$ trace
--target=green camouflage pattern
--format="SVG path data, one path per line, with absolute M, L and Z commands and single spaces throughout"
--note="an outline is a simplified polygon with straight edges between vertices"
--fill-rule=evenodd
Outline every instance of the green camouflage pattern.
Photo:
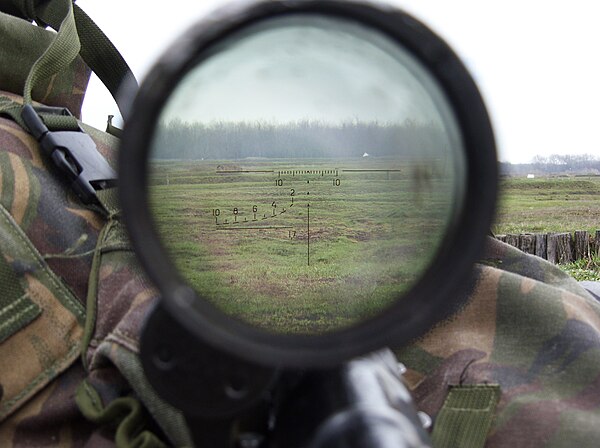
M 409 368 L 406 378 L 419 409 L 435 418 L 448 394 L 449 387 L 456 385 L 500 384 L 501 395 L 485 445 L 489 448 L 500 447 L 549 447 L 596 446 L 600 437 L 600 305 L 569 276 L 540 258 L 525 254 L 510 246 L 489 238 L 483 260 L 474 269 L 474 285 L 466 303 L 461 309 L 410 346 L 397 351 L 397 356 Z
M 37 446 L 47 444 L 65 446 L 113 446 L 119 423 L 92 425 L 84 419 L 75 402 L 75 392 L 83 379 L 97 391 L 104 407 L 120 397 L 133 397 L 154 413 L 152 427 L 157 434 L 178 446 L 189 445 L 189 438 L 181 415 L 157 398 L 145 380 L 138 357 L 141 326 L 146 315 L 157 299 L 157 294 L 142 274 L 131 251 L 122 225 L 116 216 L 108 223 L 106 216 L 84 207 L 55 173 L 30 135 L 9 119 L 0 117 L 0 251 L 20 279 L 28 297 L 43 310 L 40 316 L 0 344 L 0 446 Z M 114 137 L 84 125 L 102 153 L 114 167 L 118 140 Z M 0 91 L 0 95 L 20 102 L 20 97 Z M 130 434 L 127 440 L 136 440 L 137 434 Z
M 92 273 L 90 282 L 97 280 L 94 304 L 88 302 L 88 311 L 96 306 L 94 331 L 84 356 L 84 364 L 88 366 L 90 377 L 98 386 L 93 388 L 101 394 L 113 388 L 114 381 L 104 381 L 96 376 L 96 372 L 104 372 L 107 362 L 114 366 L 124 384 L 141 399 L 148 412 L 154 417 L 166 439 L 171 441 L 175 446 L 191 446 L 191 440 L 181 413 L 159 399 L 145 378 L 139 358 L 139 341 L 144 320 L 158 300 L 158 294 L 142 272 L 128 243 L 124 227 L 120 221 L 116 220 L 109 223 L 102 235 L 102 240 L 100 246 L 104 248 L 100 263 L 95 264 L 97 275 Z M 102 399 L 105 405 L 109 405 L 114 398 L 109 396 Z
M 19 279 L 28 299 L 41 309 L 40 314 L 0 342 L 0 447 L 63 446 L 115 446 L 115 440 L 142 446 L 161 446 L 161 440 L 175 446 L 192 445 L 182 415 L 159 399 L 145 380 L 138 355 L 140 332 L 146 315 L 156 302 L 157 294 L 137 266 L 118 216 L 107 217 L 81 205 L 44 158 L 33 138 L 10 119 L 0 117 L 0 252 Z M 472 286 L 464 306 L 413 344 L 395 352 L 409 369 L 405 377 L 419 408 L 436 419 L 452 385 L 500 385 L 500 396 L 486 441 L 485 447 L 545 447 L 596 446 L 600 433 L 600 306 L 584 289 L 556 267 L 490 238 L 482 261 L 475 266 Z M 0 95 L 19 102 L 29 68 L 49 44 L 52 33 L 0 12 Z M 67 107 L 78 117 L 90 71 L 79 58 L 68 69 L 37 85 L 33 98 L 47 105 Z M 114 165 L 118 140 L 109 135 L 85 126 L 101 153 Z
M 0 117 L 0 252 L 16 275 L 28 300 L 41 310 L 40 314 L 16 327 L 0 345 L 0 446 L 115 446 L 115 440 L 142 446 L 161 446 L 160 438 L 179 446 L 190 445 L 190 440 L 181 415 L 158 398 L 145 380 L 138 356 L 140 331 L 144 318 L 158 297 L 138 268 L 118 216 L 108 216 L 83 206 L 57 174 L 32 137 L 8 117 Z M 23 87 L 31 66 L 52 41 L 54 34 L 23 20 L 0 13 L 0 97 L 21 104 Z M 66 107 L 78 118 L 91 70 L 78 57 L 68 68 L 39 83 L 33 93 L 33 99 L 45 105 Z M 114 168 L 118 139 L 81 123 L 94 140 L 100 152 Z M 75 401 L 82 389 L 94 400 L 91 408 Z M 94 412 L 83 415 L 81 406 Z
M 32 65 L 46 49 L 54 38 L 55 33 L 33 25 L 25 20 L 0 12 L 0 90 L 19 95 L 23 94 L 24 85 Z M 33 90 L 32 96 L 34 100 L 49 106 L 67 107 L 74 116 L 79 118 L 81 114 L 81 108 L 91 72 L 79 55 L 68 68 L 38 83 Z
M 0 344 L 0 358 L 3 366 L 20 366 L 15 368 L 0 370 L 0 384 L 4 392 L 0 404 L 0 421 L 70 365 L 78 357 L 85 319 L 85 309 L 80 294 L 86 289 L 82 269 L 89 269 L 89 257 L 75 257 L 78 250 L 87 251 L 94 248 L 93 227 L 85 211 L 70 198 L 53 181 L 38 151 L 36 141 L 8 119 L 0 119 L 0 230 L 1 252 L 18 277 L 27 295 L 42 311 L 41 315 L 25 328 Z M 84 244 L 82 235 L 89 235 Z M 65 282 L 65 278 L 71 279 L 71 284 Z
M 6 447 L 77 446 L 84 446 L 105 447 L 112 446 L 113 435 L 111 431 L 100 431 L 80 413 L 73 398 L 80 383 L 85 379 L 87 374 L 80 363 L 75 363 L 32 398 L 0 425 L 0 446 Z
M 83 378 L 98 394 L 103 409 L 121 397 L 134 397 L 144 403 L 145 420 L 157 437 L 176 446 L 190 445 L 190 439 L 180 414 L 158 399 L 145 380 L 138 358 L 140 330 L 145 317 L 158 296 L 140 271 L 129 248 L 121 222 L 116 219 L 107 225 L 105 217 L 82 206 L 46 163 L 33 139 L 13 121 L 0 118 L 0 237 L 2 252 L 18 275 L 32 300 L 43 309 L 41 316 L 0 344 L 0 383 L 2 387 L 0 427 L 0 446 L 113 446 L 117 424 L 93 424 L 83 418 L 74 398 Z M 396 353 L 409 370 L 406 377 L 419 408 L 435 418 L 448 394 L 450 385 L 500 384 L 501 396 L 485 446 L 570 446 L 578 442 L 588 447 L 600 436 L 597 421 L 600 408 L 600 307 L 576 282 L 554 266 L 490 238 L 484 259 L 474 269 L 473 288 L 465 305 L 451 317 L 410 346 Z M 107 159 L 114 165 L 116 138 L 86 127 Z M 78 356 L 84 345 L 84 326 L 91 328 L 83 359 Z M 135 440 L 148 430 L 142 429 L 127 440 Z

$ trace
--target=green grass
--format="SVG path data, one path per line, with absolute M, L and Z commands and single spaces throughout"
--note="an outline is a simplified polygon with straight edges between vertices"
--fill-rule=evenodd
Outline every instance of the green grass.
M 393 160 L 320 160 L 217 162 L 158 162 L 153 166 L 150 199 L 156 221 L 171 258 L 189 283 L 204 297 L 227 314 L 274 332 L 303 333 L 325 332 L 346 327 L 380 312 L 411 286 L 431 260 L 444 233 L 446 220 L 451 210 L 451 200 L 447 181 L 429 180 L 416 188 L 411 172 L 349 172 L 333 174 L 335 168 L 393 169 L 400 162 Z M 280 175 L 279 171 L 291 168 L 305 172 L 292 175 Z M 254 171 L 250 173 L 218 173 L 239 170 Z M 273 170 L 269 173 L 255 172 Z
M 346 327 L 381 312 L 412 285 L 432 259 L 445 231 L 445 224 L 452 209 L 451 180 L 418 179 L 403 161 L 389 159 L 301 160 L 261 160 L 238 161 L 156 162 L 151 173 L 150 200 L 158 227 L 169 254 L 181 273 L 200 295 L 227 314 L 272 332 L 303 334 L 326 332 Z M 556 232 L 586 230 L 594 233 L 600 226 L 600 177 L 579 178 L 504 179 L 501 184 L 500 204 L 493 232 L 498 233 Z M 599 262 L 596 258 L 562 267 L 578 280 L 598 280 L 600 276 Z M 393 169 L 397 166 L 404 168 L 399 172 L 356 172 L 334 173 L 335 168 Z M 292 175 L 279 173 L 293 168 L 305 172 Z
M 569 264 L 562 265 L 561 268 L 578 281 L 600 281 L 600 257 L 593 257 L 590 259 L 581 259 Z
M 593 234 L 596 229 L 600 229 L 600 177 L 590 177 L 579 178 L 561 177 L 528 179 L 518 178 L 505 178 L 500 183 L 500 195 L 495 225 L 492 230 L 497 234 L 516 233 L 524 233 L 565 232 L 579 230 L 587 230 Z
M 499 204 L 495 223 L 492 230 L 495 234 L 522 233 L 571 232 L 578 230 L 588 231 L 592 236 L 600 227 L 600 176 L 590 176 L 588 177 L 554 177 L 530 179 L 516 178 L 506 178 L 501 181 Z M 577 280 L 600 280 L 600 264 L 597 258 L 580 260 L 571 264 L 559 266 Z

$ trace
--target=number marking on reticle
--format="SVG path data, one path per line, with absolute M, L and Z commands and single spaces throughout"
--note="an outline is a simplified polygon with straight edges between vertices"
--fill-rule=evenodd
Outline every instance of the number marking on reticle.
M 270 184 L 272 189 L 269 195 L 256 191 L 256 202 L 249 204 L 240 203 L 233 206 L 221 207 L 212 209 L 216 231 L 285 231 L 281 235 L 282 239 L 297 242 L 306 239 L 306 262 L 309 267 L 311 263 L 311 224 L 318 223 L 319 210 L 331 213 L 331 207 L 328 202 L 334 194 L 343 190 L 344 185 L 343 174 L 350 175 L 357 173 L 386 173 L 388 181 L 392 172 L 400 172 L 400 169 L 293 169 L 271 170 L 249 170 L 241 169 L 231 170 L 217 169 L 216 173 L 220 175 L 273 175 L 272 180 L 265 179 L 266 185 Z

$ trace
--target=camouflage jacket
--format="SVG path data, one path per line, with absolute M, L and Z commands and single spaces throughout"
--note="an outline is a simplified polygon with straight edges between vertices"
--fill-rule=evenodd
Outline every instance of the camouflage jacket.
M 574 280 L 555 266 L 537 257 L 525 254 L 510 246 L 489 238 L 483 260 L 474 268 L 474 286 L 465 305 L 453 315 L 410 346 L 397 351 L 397 356 L 408 368 L 406 378 L 419 408 L 435 418 L 442 407 L 452 386 L 496 384 L 500 385 L 500 396 L 485 443 L 485 447 L 597 447 L 600 432 L 600 305 Z
M 136 265 L 117 214 L 106 216 L 84 207 L 47 163 L 34 139 L 12 120 L 0 117 L 0 268 L 16 279 L 12 303 L 0 293 L 0 446 L 159 446 L 162 442 L 176 446 L 191 445 L 189 436 L 180 414 L 160 400 L 146 383 L 138 357 L 140 329 L 144 318 L 157 296 Z M 406 378 L 419 408 L 434 418 L 434 427 L 454 385 L 499 385 L 499 398 L 484 439 L 485 447 L 530 447 L 595 446 L 600 437 L 600 394 L 595 385 L 600 379 L 600 307 L 589 294 L 554 266 L 490 239 L 481 263 L 475 265 L 473 286 L 463 307 L 416 342 L 395 352 L 408 369 Z M 30 65 L 51 38 L 48 32 L 13 17 L 0 14 L 0 97 L 19 102 L 26 67 L 19 69 L 18 64 Z M 78 117 L 90 70 L 78 58 L 70 68 L 39 85 L 33 97 L 44 104 L 66 106 Z M 102 154 L 114 165 L 116 138 L 86 126 Z M 446 441 L 436 446 L 453 446 Z
M 157 398 L 145 380 L 137 355 L 140 328 L 147 312 L 157 298 L 135 262 L 118 215 L 106 216 L 84 207 L 57 173 L 32 136 L 8 117 L 0 117 L 0 271 L 6 271 L 17 280 L 18 300 L 9 303 L 5 284 L 1 286 L 0 301 L 0 446 L 113 446 L 116 440 L 120 445 L 161 446 L 159 439 L 178 446 L 189 445 L 189 438 L 181 416 Z M 20 92 L 30 67 L 53 38 L 52 33 L 15 17 L 0 13 L 0 101 L 21 102 Z M 46 105 L 66 107 L 78 118 L 90 71 L 79 56 L 70 67 L 41 83 L 33 92 L 33 98 Z M 114 166 L 118 140 L 109 134 L 84 126 L 95 142 L 100 153 Z

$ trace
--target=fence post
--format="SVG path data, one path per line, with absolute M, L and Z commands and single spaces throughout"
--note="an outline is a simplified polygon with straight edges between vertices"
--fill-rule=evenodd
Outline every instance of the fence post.
M 521 234 L 519 237 L 519 247 L 522 252 L 529 254 L 535 254 L 536 240 L 536 236 L 532 234 Z
M 510 245 L 514 247 L 519 248 L 519 235 L 515 234 L 508 234 L 507 233 L 505 242 Z
M 547 236 L 547 260 L 556 265 L 558 257 L 557 254 L 557 233 L 549 233 Z
M 572 237 L 570 233 L 561 233 L 557 235 L 557 262 L 561 264 L 573 262 Z
M 575 248 L 574 253 L 574 259 L 577 260 L 589 257 L 590 253 L 590 234 L 586 231 L 575 231 L 574 236 L 574 244 Z
M 547 252 L 547 240 L 548 234 L 543 234 L 539 233 L 541 234 L 535 234 L 535 255 L 544 259 L 548 259 Z
M 596 230 L 593 238 L 589 231 L 575 231 L 573 236 L 570 232 L 560 233 L 513 234 L 499 235 L 495 235 L 497 239 L 519 249 L 525 253 L 535 255 L 545 259 L 554 264 L 561 263 L 569 263 L 580 259 L 584 259 L 594 256 L 600 256 L 600 230 Z

